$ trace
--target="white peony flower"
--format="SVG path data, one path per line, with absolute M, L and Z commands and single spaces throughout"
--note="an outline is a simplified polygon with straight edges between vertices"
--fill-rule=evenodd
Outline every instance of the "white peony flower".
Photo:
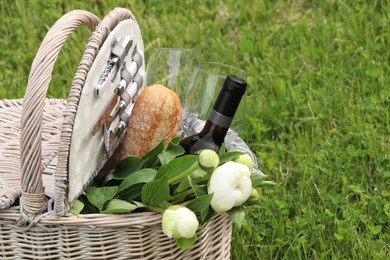
M 199 223 L 194 212 L 183 206 L 175 205 L 170 207 L 164 211 L 162 219 L 162 227 L 164 234 L 171 238 L 191 238 L 194 236 L 197 229 L 199 225 Z
M 208 189 L 209 194 L 213 193 L 213 197 L 211 203 L 212 208 L 219 213 L 228 211 L 234 207 L 238 206 L 244 203 L 250 196 L 252 192 L 252 183 L 250 178 L 251 172 L 248 167 L 240 163 L 231 161 L 225 163 L 214 170 L 211 176 Z

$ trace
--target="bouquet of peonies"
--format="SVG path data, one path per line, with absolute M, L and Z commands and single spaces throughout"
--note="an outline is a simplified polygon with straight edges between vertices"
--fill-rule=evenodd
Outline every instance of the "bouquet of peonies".
M 74 214 L 107 213 L 128 213 L 134 211 L 150 210 L 163 213 L 162 218 L 162 230 L 169 237 L 175 239 L 178 246 L 183 249 L 189 248 L 196 242 L 196 230 L 215 214 L 229 214 L 234 223 L 240 226 L 245 216 L 245 208 L 256 204 L 260 198 L 257 188 L 262 185 L 273 184 L 264 180 L 266 176 L 253 171 L 253 162 L 247 153 L 238 150 L 227 152 L 223 146 L 218 154 L 210 150 L 202 150 L 196 155 L 184 155 L 184 149 L 178 145 L 180 137 L 173 139 L 166 148 L 163 141 L 141 158 L 135 157 L 129 157 L 121 161 L 117 169 L 108 175 L 106 179 L 97 185 L 88 187 L 73 205 L 70 212 Z

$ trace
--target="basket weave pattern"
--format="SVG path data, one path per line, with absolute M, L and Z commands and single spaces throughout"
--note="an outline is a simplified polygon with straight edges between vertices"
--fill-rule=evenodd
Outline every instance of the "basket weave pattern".
M 59 218 L 52 215 L 43 217 L 39 223 L 26 232 L 13 224 L 19 216 L 17 206 L 4 211 L 0 216 L 0 251 L 1 259 L 137 259 L 230 259 L 230 241 L 232 229 L 230 219 L 226 216 L 217 215 L 197 232 L 198 242 L 189 250 L 182 250 L 177 247 L 173 239 L 168 239 L 161 229 L 161 214 L 150 212 L 113 215 L 93 214 L 76 216 L 68 214 L 63 217 Z
M 0 180 L 0 209 L 9 208 L 14 201 L 20 196 L 20 154 L 19 150 L 20 130 L 20 120 L 22 113 L 22 98 L 15 100 L 0 100 L 0 107 L 1 114 L 0 119 Z M 44 148 L 42 152 L 42 161 L 43 167 L 47 166 L 51 160 L 58 152 L 58 148 L 60 141 L 60 134 L 62 125 L 63 113 L 66 103 L 64 100 L 54 99 L 46 99 L 44 105 L 42 127 L 42 144 Z

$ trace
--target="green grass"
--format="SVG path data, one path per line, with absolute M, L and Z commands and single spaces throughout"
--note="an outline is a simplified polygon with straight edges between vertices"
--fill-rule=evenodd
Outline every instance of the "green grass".
M 142 29 L 147 58 L 154 47 L 185 47 L 201 49 L 207 61 L 218 61 L 244 68 L 250 76 L 248 80 L 250 86 L 247 97 L 247 123 L 242 135 L 258 156 L 260 168 L 278 185 L 262 189 L 262 206 L 249 212 L 241 230 L 234 229 L 232 247 L 232 259 L 385 259 L 390 257 L 390 188 L 390 54 L 390 5 L 386 0 L 347 1 L 263 1 L 259 0 L 235 1 L 187 1 L 178 5 L 173 1 L 92 1 L 85 3 L 62 1 L 0 1 L 0 98 L 23 98 L 31 62 L 48 28 L 65 12 L 75 9 L 86 9 L 101 17 L 115 6 L 127 7 L 133 11 Z M 89 34 L 85 28 L 78 31 L 67 43 L 58 60 L 48 96 L 65 98 Z

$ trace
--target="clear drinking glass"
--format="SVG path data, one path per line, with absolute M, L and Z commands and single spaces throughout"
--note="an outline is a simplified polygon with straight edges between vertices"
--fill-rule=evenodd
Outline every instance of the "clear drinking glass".
M 223 82 L 228 75 L 233 75 L 247 80 L 247 75 L 243 70 L 232 66 L 216 62 L 200 62 L 196 67 L 188 86 L 184 102 L 183 125 L 182 123 L 183 135 L 189 135 L 198 132 L 202 129 L 204 123 L 207 119 L 219 93 Z M 242 129 L 245 119 L 245 98 L 246 94 L 244 94 L 232 122 L 230 129 L 234 131 L 234 133 L 228 133 L 227 138 L 236 138 Z M 198 119 L 198 123 L 194 125 L 195 120 Z
M 192 49 L 170 48 L 158 48 L 153 50 L 149 59 L 146 70 L 147 74 L 146 82 L 148 86 L 154 84 L 161 84 L 176 92 L 176 93 L 180 98 L 182 105 L 184 100 L 187 87 L 192 75 L 201 55 L 199 50 Z

